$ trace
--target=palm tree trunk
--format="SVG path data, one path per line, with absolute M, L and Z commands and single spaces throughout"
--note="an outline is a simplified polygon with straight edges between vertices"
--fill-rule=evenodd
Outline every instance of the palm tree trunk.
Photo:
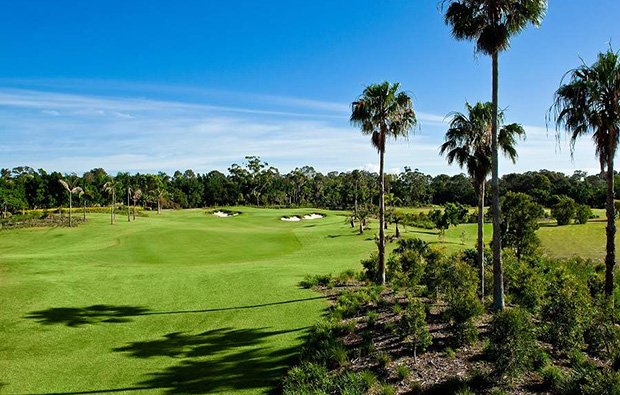
M 385 136 L 385 132 L 381 130 L 380 166 L 379 170 L 380 176 L 380 188 L 379 211 L 379 232 L 378 249 L 379 271 L 380 278 L 379 281 L 381 285 L 385 284 L 386 280 L 385 255 L 385 230 L 384 226 L 385 222 L 385 201 L 384 197 L 385 193 L 384 166 Z
M 479 271 L 480 289 L 480 294 L 481 300 L 484 300 L 485 291 L 484 272 L 484 210 L 485 188 L 485 181 L 484 179 L 478 182 L 480 182 L 478 190 L 479 192 L 478 217 L 478 238 L 477 242 L 478 256 Z
M 400 238 L 399 223 L 398 221 L 395 221 L 395 236 L 396 238 Z
M 134 222 L 136 218 L 136 202 L 137 204 L 136 200 L 134 200 L 133 213 L 133 218 Z
M 129 187 L 127 190 L 127 210 L 128 214 L 127 219 L 128 217 L 128 222 L 131 222 L 131 212 L 129 191 Z
M 607 158 L 607 189 L 606 214 L 607 218 L 606 235 L 607 239 L 606 246 L 606 255 L 605 262 L 606 266 L 605 285 L 605 292 L 607 296 L 610 296 L 610 300 L 613 302 L 614 282 L 615 254 L 615 236 L 616 232 L 615 217 L 615 209 L 614 205 L 615 199 L 614 160 L 614 151 L 611 146 Z
M 86 221 L 86 200 L 84 200 L 83 205 L 83 221 Z
M 159 197 L 158 196 L 157 203 L 157 211 L 159 215 L 161 212 L 161 202 Z
M 69 199 L 70 203 L 69 212 L 69 227 L 72 227 L 72 194 L 73 193 L 69 192 Z
M 113 190 L 113 198 L 112 215 L 112 224 L 114 223 L 115 217 L 115 190 Z
M 495 310 L 499 311 L 503 310 L 505 306 L 504 297 L 503 270 L 501 256 L 502 249 L 501 242 L 500 213 L 499 197 L 498 154 L 498 73 L 498 59 L 499 55 L 496 51 L 492 57 L 493 80 L 492 87 L 493 120 L 492 129 L 492 198 L 493 220 L 493 262 L 494 284 L 494 298 L 493 305 Z

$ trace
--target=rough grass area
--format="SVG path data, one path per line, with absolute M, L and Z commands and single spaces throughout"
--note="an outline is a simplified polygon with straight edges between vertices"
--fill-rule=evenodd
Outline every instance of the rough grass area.
M 289 223 L 280 221 L 281 215 L 303 215 L 307 210 L 262 210 L 243 207 L 243 215 L 224 220 L 205 214 L 204 210 L 168 211 L 129 223 L 121 215 L 112 227 L 106 214 L 90 215 L 87 223 L 75 228 L 22 229 L 2 232 L 0 236 L 0 356 L 0 393 L 13 394 L 86 393 L 262 393 L 280 380 L 297 350 L 306 329 L 318 320 L 327 303 L 321 295 L 296 286 L 307 273 L 336 273 L 348 268 L 359 268 L 360 259 L 368 256 L 375 247 L 371 234 L 359 236 L 345 225 L 345 217 L 332 213 L 320 221 Z

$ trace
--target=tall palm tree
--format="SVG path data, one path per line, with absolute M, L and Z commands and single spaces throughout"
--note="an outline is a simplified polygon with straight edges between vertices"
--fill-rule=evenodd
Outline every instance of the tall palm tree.
M 131 213 L 130 198 L 132 190 L 132 189 L 128 184 L 127 189 L 127 209 L 128 217 L 127 215 L 128 221 L 129 222 L 131 222 Z
M 476 40 L 476 51 L 492 57 L 492 97 L 493 111 L 491 144 L 492 148 L 492 187 L 493 229 L 494 309 L 503 311 L 504 303 L 503 272 L 501 258 L 501 238 L 499 196 L 498 155 L 498 96 L 499 74 L 499 53 L 509 48 L 511 37 L 521 32 L 530 24 L 539 27 L 544 18 L 548 4 L 547 0 L 445 0 L 440 4 L 447 5 L 445 16 L 446 23 L 452 27 L 452 34 L 458 40 Z
M 133 219 L 135 222 L 136 216 L 136 206 L 137 202 L 140 198 L 142 194 L 142 192 L 140 189 L 136 189 L 138 190 L 135 190 L 132 197 L 134 205 L 133 208 Z
M 69 227 L 72 227 L 72 195 L 75 194 L 79 194 L 83 193 L 83 191 L 81 187 L 73 185 L 70 181 L 68 181 L 60 179 L 59 181 L 67 191 L 69 195 Z
M 484 283 L 484 229 L 485 185 L 492 166 L 492 152 L 491 148 L 493 113 L 493 105 L 489 102 L 484 103 L 478 102 L 473 106 L 468 103 L 465 104 L 467 113 L 454 112 L 448 115 L 451 119 L 448 130 L 445 136 L 445 141 L 440 147 L 440 154 L 445 155 L 449 164 L 456 162 L 461 168 L 465 167 L 473 182 L 478 195 L 478 238 L 477 242 L 480 288 L 480 295 L 483 299 L 485 294 Z M 514 163 L 518 156 L 515 147 L 517 137 L 525 137 L 525 131 L 521 125 L 516 124 L 502 125 L 499 131 L 498 142 L 499 149 Z M 503 124 L 504 114 L 501 110 L 498 114 L 498 123 Z
M 106 182 L 103 186 L 104 191 L 111 197 L 111 225 L 115 224 L 114 223 L 115 217 L 115 210 L 116 202 L 115 197 L 116 189 L 119 185 L 120 184 L 113 180 L 111 181 Z
M 363 134 L 371 135 L 372 145 L 378 150 L 380 159 L 379 169 L 380 185 L 379 214 L 379 237 L 377 243 L 378 247 L 379 273 L 380 278 L 378 280 L 381 284 L 385 284 L 385 203 L 384 199 L 385 191 L 384 166 L 385 143 L 388 137 L 398 138 L 407 137 L 408 133 L 417 123 L 411 99 L 407 93 L 399 91 L 400 83 L 391 84 L 387 81 L 382 83 L 367 86 L 360 97 L 352 105 L 352 112 L 350 120 L 353 124 L 360 127 Z
M 613 295 L 614 285 L 615 250 L 615 236 L 616 230 L 614 201 L 615 197 L 614 172 L 614 158 L 617 152 L 620 129 L 620 52 L 614 52 L 611 48 L 606 52 L 599 54 L 596 62 L 590 66 L 584 63 L 577 68 L 568 72 L 563 79 L 560 88 L 555 92 L 554 103 L 549 112 L 555 119 L 558 138 L 563 127 L 570 136 L 572 154 L 577 140 L 582 135 L 592 134 L 596 154 L 600 160 L 601 172 L 606 173 L 607 185 L 606 214 L 607 218 L 606 235 L 607 239 L 605 264 L 606 268 L 605 291 L 607 295 Z M 564 84 L 564 80 L 568 75 L 569 81 Z

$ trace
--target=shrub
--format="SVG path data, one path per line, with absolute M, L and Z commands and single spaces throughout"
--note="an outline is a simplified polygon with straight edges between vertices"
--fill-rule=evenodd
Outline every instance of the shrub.
M 319 323 L 312 327 L 307 336 L 306 341 L 301 351 L 301 356 L 302 360 L 318 363 L 331 368 L 341 367 L 347 360 L 347 353 L 339 337 L 344 333 L 344 327 L 337 323 L 327 321 Z
M 590 306 L 589 296 L 584 285 L 573 276 L 563 270 L 559 270 L 553 274 L 541 312 L 541 318 L 544 324 L 544 332 L 549 342 L 559 350 L 567 351 L 575 348 L 579 348 L 583 345 L 584 337 Z
M 398 324 L 400 337 L 409 342 L 413 350 L 415 362 L 417 359 L 417 351 L 419 350 L 424 351 L 432 342 L 432 338 L 427 328 L 425 309 L 420 302 L 413 299 L 406 309 Z
M 510 297 L 511 302 L 517 304 L 521 307 L 531 312 L 535 312 L 542 302 L 546 289 L 546 281 L 540 268 L 532 264 L 526 260 L 519 260 L 512 254 L 504 254 L 505 269 L 504 273 L 506 294 Z
M 327 373 L 327 368 L 320 364 L 309 362 L 302 362 L 301 364 L 290 369 L 289 370 L 283 381 L 283 394 L 288 395 L 311 394 L 319 394 L 323 393 L 327 394 L 331 387 L 331 381 Z
M 378 280 L 379 274 L 378 266 L 379 264 L 378 256 L 376 253 L 372 253 L 370 257 L 365 259 L 362 259 L 360 263 L 364 269 L 364 273 L 365 279 L 370 280 L 368 281 L 374 282 Z
M 552 206 L 551 210 L 551 214 L 552 218 L 556 219 L 559 226 L 568 225 L 575 216 L 575 201 L 571 198 L 564 196 L 557 198 L 557 203 Z
M 331 275 L 306 275 L 302 281 L 298 284 L 303 288 L 311 288 L 319 286 L 323 287 L 332 288 L 333 286 L 333 280 Z
M 559 393 L 563 395 L 616 395 L 620 394 L 620 374 L 611 370 L 607 367 L 598 367 L 592 363 L 588 362 L 582 362 L 573 368 L 569 375 L 563 380 L 559 386 Z
M 351 282 L 356 278 L 357 274 L 354 270 L 350 269 L 344 271 L 339 274 L 334 278 L 335 282 L 339 285 L 345 285 Z
M 393 386 L 389 384 L 385 383 L 381 385 L 380 388 L 379 394 L 384 395 L 394 395 L 397 393 L 396 392 Z
M 475 270 L 464 262 L 455 255 L 450 258 L 442 268 L 441 279 L 442 287 L 445 291 L 446 301 L 448 306 L 444 313 L 444 318 L 450 323 L 449 328 L 452 334 L 452 340 L 456 346 L 473 343 L 477 338 L 477 329 L 473 320 L 483 313 L 483 307 L 477 294 L 477 276 Z
M 489 328 L 489 334 L 491 355 L 496 365 L 497 371 L 503 375 L 514 376 L 518 375 L 530 369 L 533 365 L 537 346 L 533 323 L 529 314 L 524 310 L 517 308 L 508 309 L 496 314 L 491 321 Z
M 579 224 L 586 224 L 593 214 L 591 209 L 589 206 L 582 204 L 576 206 L 575 211 L 575 222 Z
M 379 367 L 384 368 L 388 366 L 391 361 L 391 357 L 387 352 L 381 351 L 375 356 L 376 361 Z
M 410 374 L 410 372 L 409 368 L 405 365 L 398 365 L 396 369 L 396 371 L 397 375 L 400 380 L 404 380 L 408 378 Z
M 348 318 L 360 314 L 367 304 L 378 299 L 377 292 L 376 290 L 367 291 L 364 287 L 356 290 L 347 290 L 340 293 L 335 304 L 333 305 L 332 313 L 334 317 Z
M 557 391 L 561 385 L 564 379 L 564 376 L 561 370 L 557 367 L 552 365 L 547 365 L 541 372 L 541 376 L 543 380 L 544 386 L 552 390 Z

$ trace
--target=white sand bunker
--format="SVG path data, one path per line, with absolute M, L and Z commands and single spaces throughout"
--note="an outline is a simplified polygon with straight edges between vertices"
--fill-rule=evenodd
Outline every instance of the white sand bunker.
M 219 211 L 217 211 L 211 214 L 217 217 L 223 218 L 227 217 L 231 217 L 239 215 L 238 213 L 230 213 Z
M 305 220 L 311 220 L 324 218 L 324 215 L 319 214 L 315 213 L 307 215 L 306 215 L 302 218 Z
M 297 216 L 286 217 L 281 217 L 281 221 L 295 222 L 303 220 L 311 220 L 318 219 L 326 217 L 325 216 L 321 214 L 314 213 L 312 214 L 307 214 L 302 217 L 301 218 Z

